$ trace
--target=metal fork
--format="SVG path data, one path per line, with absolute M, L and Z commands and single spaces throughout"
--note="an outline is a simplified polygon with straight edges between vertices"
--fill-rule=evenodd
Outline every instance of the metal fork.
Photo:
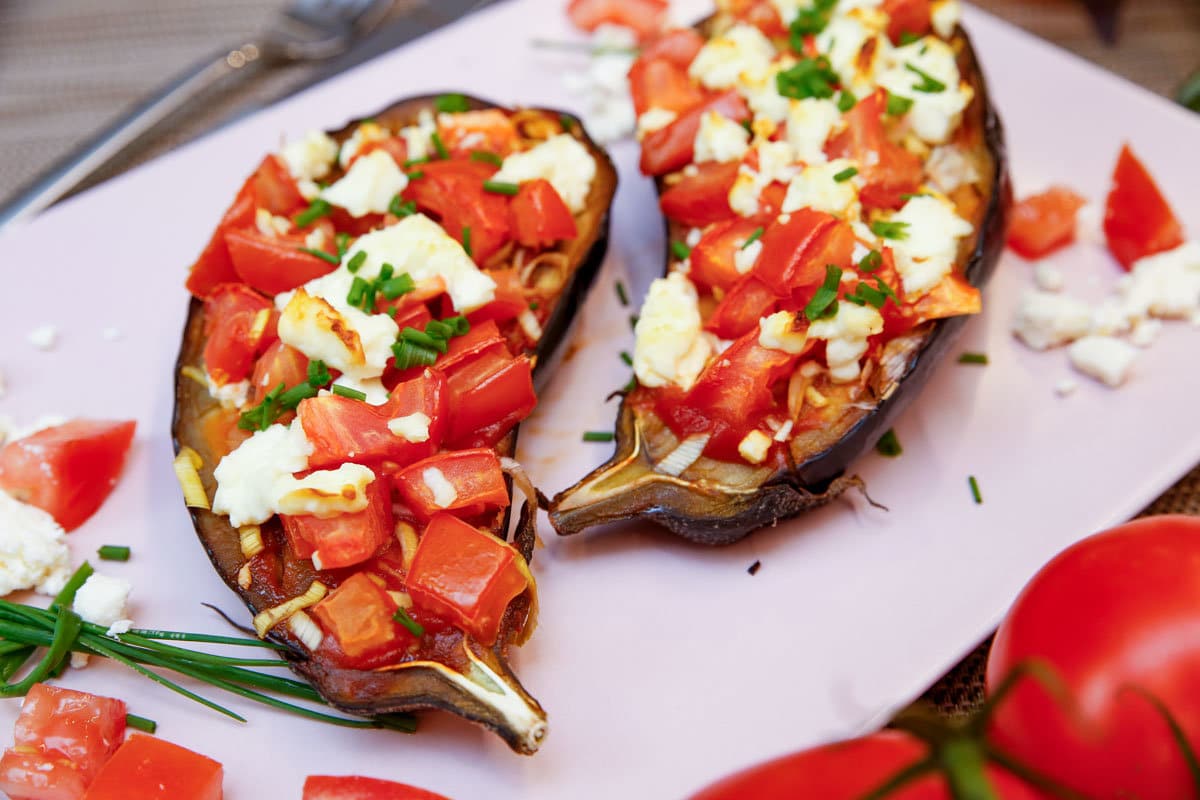
M 40 176 L 0 210 L 0 228 L 32 216 L 51 205 L 107 163 L 131 151 L 190 102 L 224 84 L 244 80 L 258 68 L 275 66 L 289 62 L 326 59 L 344 52 L 358 37 L 383 20 L 394 0 L 292 0 L 255 40 L 207 59 L 173 79 L 123 117 L 96 135 Z

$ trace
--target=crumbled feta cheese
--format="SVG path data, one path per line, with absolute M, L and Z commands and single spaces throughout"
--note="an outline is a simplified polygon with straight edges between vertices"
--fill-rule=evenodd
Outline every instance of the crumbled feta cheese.
M 1065 378 L 1058 381 L 1055 385 L 1054 390 L 1057 396 L 1062 397 L 1066 397 L 1074 393 L 1078 388 L 1078 382 L 1070 378 Z
M 944 39 L 949 39 L 953 34 L 961 17 L 961 5 L 959 0 L 932 0 L 931 19 L 934 31 Z
M 764 126 L 764 135 L 769 135 L 774 131 L 776 124 L 787 121 L 791 100 L 779 93 L 777 83 L 777 74 L 786 67 L 780 62 L 764 71 L 756 72 L 744 72 L 739 76 L 738 89 L 755 117 L 754 124 L 758 126 Z
M 870 306 L 859 306 L 849 303 L 840 303 L 837 312 L 832 318 L 819 320 L 811 325 L 808 332 L 808 336 L 826 340 L 826 360 L 833 380 L 840 383 L 853 382 L 859 378 L 861 371 L 859 361 L 866 352 L 869 338 L 883 331 L 883 318 L 877 310 Z
M 891 217 L 891 221 L 908 224 L 905 238 L 890 241 L 907 296 L 919 296 L 929 291 L 952 272 L 959 250 L 959 240 L 972 234 L 974 226 L 957 215 L 955 207 L 944 198 L 922 195 L 910 199 L 900 211 Z
M 1037 350 L 1043 350 L 1069 343 L 1088 334 L 1092 328 L 1092 312 L 1087 304 L 1069 296 L 1033 290 L 1024 293 L 1015 315 L 1012 330 L 1028 346 Z
M 571 211 L 576 214 L 583 210 L 596 173 L 596 162 L 585 146 L 571 135 L 563 133 L 554 136 L 526 151 L 514 153 L 506 157 L 499 171 L 493 175 L 492 180 L 499 182 L 519 183 L 540 178 L 549 181 Z
M 695 163 L 714 162 L 726 162 L 739 160 L 748 151 L 750 134 L 743 126 L 715 111 L 708 111 L 703 114 L 694 142 L 694 159 Z
M 312 130 L 303 137 L 287 144 L 282 150 L 280 155 L 292 176 L 298 180 L 316 181 L 326 177 L 338 156 L 338 143 L 322 131 Z
M 771 437 L 756 428 L 746 435 L 739 444 L 738 449 L 739 454 L 748 462 L 754 464 L 761 464 L 766 458 L 769 453 L 772 442 Z
M 644 137 L 671 124 L 678 116 L 677 112 L 669 109 L 651 107 L 637 117 L 637 138 L 640 142 Z
M 1168 319 L 1189 319 L 1200 307 L 1200 242 L 1188 242 L 1173 250 L 1143 258 L 1135 262 L 1121 293 L 1125 309 L 1131 317 L 1148 315 Z
M 324 250 L 327 243 L 327 235 L 325 229 L 320 227 L 315 227 L 305 236 L 305 246 L 311 249 L 318 250 Z
M 893 47 L 886 33 L 888 22 L 887 15 L 875 8 L 839 8 L 826 27 L 816 36 L 817 48 L 827 55 L 831 66 L 841 79 L 842 85 L 860 97 L 865 97 L 874 89 L 877 74 L 889 61 Z
M 133 623 L 128 618 L 127 606 L 132 587 L 129 581 L 96 573 L 91 575 L 77 591 L 72 608 L 86 622 L 106 627 L 115 626 L 120 622 Z
M 408 177 L 385 150 L 374 150 L 366 155 L 356 159 L 342 178 L 321 192 L 322 199 L 344 209 L 356 218 L 369 215 L 386 213 L 393 198 L 408 186 Z
M 112 342 L 119 341 L 122 337 L 122 333 L 120 329 L 113 326 L 102 328 L 101 335 L 105 341 Z
M 428 441 L 430 437 L 429 431 L 431 420 L 429 416 L 421 412 L 414 413 L 389 420 L 388 427 L 393 434 L 407 441 L 414 443 L 420 443 Z
M 58 342 L 59 332 L 57 326 L 50 324 L 46 324 L 38 327 L 28 333 L 27 339 L 32 346 L 44 351 L 48 351 L 54 348 Z
M 271 214 L 269 210 L 259 207 L 255 212 L 255 225 L 258 231 L 265 236 L 275 237 L 288 234 L 292 224 L 288 218 Z
M 807 98 L 790 103 L 787 130 L 787 140 L 799 160 L 811 165 L 825 162 L 827 158 L 824 149 L 826 142 L 832 133 L 844 124 L 842 114 L 833 100 L 825 99 Z
M 262 431 L 257 432 L 221 459 L 213 473 L 218 485 L 213 500 L 214 513 L 229 515 L 230 524 L 236 527 L 264 522 L 274 515 L 280 484 L 288 487 L 288 481 L 294 481 L 293 474 L 307 469 L 309 456 L 313 453 L 313 446 L 307 439 L 298 419 L 289 426 L 275 424 Z
M 368 504 L 367 488 L 375 479 L 375 473 L 369 468 L 358 464 L 346 463 L 333 470 L 317 470 L 300 479 L 289 476 L 282 476 L 276 481 L 274 509 L 277 513 L 288 515 L 306 515 L 326 518 L 348 513 L 354 513 L 364 510 Z
M 857 187 L 854 179 L 838 181 L 834 177 L 855 165 L 847 159 L 838 159 L 827 163 L 815 164 L 805 167 L 802 172 L 791 180 L 782 207 L 783 212 L 793 212 L 806 207 L 841 217 L 857 218 L 860 212 Z
M 748 24 L 738 24 L 719 36 L 709 39 L 698 52 L 689 67 L 689 74 L 708 89 L 727 89 L 735 86 L 743 74 L 755 75 L 767 72 L 775 55 L 775 49 L 771 42 L 758 28 Z
M 690 247 L 694 247 L 698 245 L 703 236 L 703 230 L 700 228 L 693 228 L 689 230 L 686 239 L 686 244 Z
M 795 326 L 796 318 L 792 312 L 784 311 L 779 311 L 759 320 L 760 330 L 758 341 L 759 345 L 765 348 L 780 350 L 792 355 L 798 355 L 804 351 L 808 336 L 806 330 L 797 330 Z
M 389 137 L 389 132 L 376 122 L 362 122 L 343 143 L 337 156 L 340 167 L 346 168 L 362 148 L 369 143 L 383 141 Z M 419 158 L 425 156 L 432 134 L 436 128 L 428 112 L 424 112 L 428 126 L 420 129 L 417 136 L 418 142 L 409 142 L 407 153 L 410 158 Z M 414 128 L 405 128 L 399 133 L 407 140 L 406 131 L 418 131 Z M 419 154 L 414 152 L 418 143 L 420 150 Z
M 751 271 L 751 270 L 761 254 L 763 246 L 760 238 L 747 245 L 740 247 L 735 251 L 734 258 L 734 264 L 736 271 L 740 274 L 745 274 Z
M 65 533 L 51 515 L 39 508 L 21 502 L 0 490 L 0 596 L 6 596 L 15 591 L 32 588 L 43 594 L 54 595 L 61 591 L 69 576 L 70 562 Z
M 435 467 L 429 467 L 422 470 L 422 480 L 433 496 L 433 503 L 440 508 L 449 508 L 459 497 L 456 489 L 441 470 Z
M 949 194 L 962 186 L 978 182 L 981 177 L 974 163 L 962 149 L 956 145 L 940 145 L 933 149 L 926 161 L 925 168 L 933 185 L 944 193 Z
M 744 164 L 740 166 L 734 184 L 731 188 L 728 197 L 731 209 L 742 216 L 752 216 L 758 213 L 761 191 L 774 182 L 788 183 L 798 172 L 799 168 L 793 165 L 794 155 L 790 143 L 782 141 L 778 142 L 764 141 L 755 146 L 759 167 L 755 170 Z
M 1062 290 L 1064 286 L 1064 278 L 1062 272 L 1055 267 L 1045 262 L 1038 262 L 1034 269 L 1034 275 L 1035 283 L 1040 290 L 1047 292 L 1057 292 Z
M 1081 373 L 1100 381 L 1112 387 L 1117 387 L 1123 384 L 1127 378 L 1137 355 L 1137 349 L 1128 343 L 1116 338 L 1104 336 L 1087 336 L 1073 343 L 1068 352 L 1071 365 Z
M 1136 346 L 1144 349 L 1151 347 L 1161 332 L 1163 327 L 1163 323 L 1157 320 L 1151 319 L 1145 319 L 1138 322 L 1134 327 L 1129 340 Z
M 907 118 L 917 136 L 929 144 L 940 144 L 948 141 L 961 122 L 962 113 L 974 97 L 974 90 L 970 85 L 961 81 L 955 52 L 949 44 L 935 37 L 928 36 L 916 42 L 895 49 L 890 58 L 890 66 L 879 74 L 878 83 L 892 93 L 912 100 L 913 104 Z M 915 88 L 922 85 L 926 79 L 917 70 L 943 84 L 945 88 L 939 91 L 922 91 Z
M 686 390 L 691 388 L 712 353 L 712 345 L 708 337 L 703 335 L 697 292 L 694 286 L 684 275 L 674 272 L 665 278 L 657 279 L 652 283 L 635 329 L 634 369 L 640 383 L 651 388 L 675 384 Z
M 206 372 L 205 376 L 210 396 L 226 408 L 237 409 L 246 406 L 251 388 L 250 381 L 246 380 L 219 385 L 214 382 L 211 375 Z

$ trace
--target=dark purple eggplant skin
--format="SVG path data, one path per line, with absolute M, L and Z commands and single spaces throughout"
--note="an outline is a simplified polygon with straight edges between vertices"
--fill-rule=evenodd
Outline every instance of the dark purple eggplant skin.
M 622 401 L 616 425 L 616 447 L 612 459 L 579 482 L 555 496 L 550 505 L 550 520 L 560 535 L 573 535 L 592 526 L 639 518 L 649 520 L 684 538 L 705 545 L 717 546 L 735 543 L 753 531 L 827 504 L 851 488 L 865 489 L 861 480 L 845 471 L 891 428 L 898 415 L 913 401 L 958 340 L 969 317 L 957 317 L 936 321 L 911 354 L 896 386 L 832 444 L 793 462 L 792 468 L 769 475 L 751 492 L 728 492 L 709 484 L 669 480 L 655 481 L 639 477 L 639 485 L 624 494 L 586 505 L 574 500 L 585 485 L 596 486 L 604 473 L 615 474 L 620 464 L 638 460 L 640 434 L 635 413 L 627 400 Z M 964 76 L 970 76 L 977 95 L 966 115 L 977 115 L 982 147 L 991 161 L 991 169 L 982 182 L 991 189 L 963 272 L 971 284 L 982 289 L 990 279 L 1004 250 L 1010 211 L 1013 200 L 1003 125 L 991 101 L 985 78 L 967 34 L 960 28 L 954 37 L 960 44 L 960 68 Z M 708 24 L 707 20 L 698 26 L 703 32 Z M 669 251 L 663 261 L 669 263 Z
M 416 664 L 393 672 L 344 669 L 308 655 L 284 625 L 270 631 L 270 639 L 288 646 L 289 667 L 306 679 L 331 706 L 352 714 L 367 716 L 432 709 L 452 713 L 487 727 L 503 738 L 516 753 L 535 753 L 545 733 L 544 723 L 538 730 L 516 730 L 496 709 L 449 681 L 437 669 Z M 609 207 L 616 189 L 617 173 L 605 151 L 590 139 L 577 120 L 556 111 L 535 108 L 558 120 L 585 144 L 597 162 L 597 175 L 578 237 L 568 251 L 572 268 L 543 327 L 543 336 L 529 354 L 535 357 L 535 381 L 544 382 L 551 355 L 559 345 L 605 258 L 609 233 Z M 304 591 L 313 580 L 324 577 L 307 561 L 280 556 L 281 593 L 253 583 L 248 590 L 238 586 L 238 572 L 247 561 L 242 553 L 237 529 L 230 526 L 226 517 L 193 507 L 190 512 L 196 534 L 218 574 L 254 615 Z M 199 430 L 203 415 L 223 413 L 204 387 L 184 374 L 184 367 L 203 367 L 205 305 L 194 297 L 190 304 L 175 372 L 175 402 L 172 427 L 175 452 L 190 446 L 205 461 L 199 475 L 210 499 L 216 489 L 213 471 L 223 453 L 209 451 Z M 459 672 L 468 662 L 465 649 L 499 676 L 513 695 L 544 719 L 544 712 L 506 665 L 510 646 L 522 643 L 532 631 L 537 600 L 530 591 L 515 598 L 505 613 L 496 645 L 488 648 L 463 635 L 453 646 L 449 665 Z M 435 94 L 403 100 L 370 117 L 388 128 L 412 122 L 421 109 L 434 107 Z M 536 532 L 536 506 L 523 504 L 512 542 L 528 561 L 532 558 Z M 282 529 L 276 517 L 260 527 L 267 549 L 285 553 Z M 518 433 L 515 427 L 496 447 L 502 456 L 513 454 Z M 503 540 L 509 527 L 507 513 L 499 514 L 490 529 Z M 466 95 L 469 109 L 503 108 L 488 101 Z M 340 142 L 350 135 L 357 125 L 357 121 L 329 134 Z

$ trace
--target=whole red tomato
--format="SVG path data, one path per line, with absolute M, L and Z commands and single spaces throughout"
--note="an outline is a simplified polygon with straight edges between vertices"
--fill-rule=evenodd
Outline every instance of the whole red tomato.
M 991 733 L 993 742 L 1023 762 L 1092 797 L 1167 800 L 1196 796 L 1197 787 L 1165 718 L 1146 694 L 1163 703 L 1182 727 L 1193 750 L 1200 748 L 1200 519 L 1176 516 L 1146 518 L 1090 537 L 1065 550 L 1042 569 L 1023 590 L 999 630 L 988 662 L 987 683 L 991 690 L 1016 666 L 1035 658 L 1049 664 L 1072 694 L 1075 708 L 1069 709 L 1038 681 L 1023 680 L 997 708 Z
M 897 731 L 884 731 L 866 737 L 828 745 L 782 757 L 750 768 L 726 778 L 692 796 L 690 800 L 792 800 L 800 798 L 827 800 L 856 800 L 876 789 L 903 769 L 919 762 L 928 755 L 927 745 L 908 735 Z M 889 800 L 950 800 L 951 795 L 943 777 L 931 775 L 917 781 L 890 795 Z M 988 768 L 987 774 L 1001 800 L 1034 800 L 1040 796 L 1013 777 L 996 769 Z

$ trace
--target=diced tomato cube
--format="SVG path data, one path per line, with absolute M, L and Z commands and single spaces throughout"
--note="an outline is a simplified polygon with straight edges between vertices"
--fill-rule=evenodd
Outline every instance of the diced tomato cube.
M 483 151 L 505 156 L 515 150 L 519 141 L 519 135 L 511 117 L 499 109 L 480 109 L 439 116 L 437 124 L 439 134 L 445 146 L 452 155 L 465 155 L 474 151 Z
M 565 203 L 549 181 L 542 179 L 522 182 L 510 205 L 514 238 L 521 244 L 528 247 L 545 247 L 559 241 L 575 238 L 578 234 L 575 220 Z
M 714 161 L 697 165 L 696 174 L 685 175 L 677 182 L 667 188 L 660 197 L 660 207 L 667 217 L 681 224 L 701 228 L 736 216 L 729 203 L 729 194 L 736 180 L 739 169 L 739 162 L 718 163 Z
M 1022 199 L 1013 209 L 1009 230 L 1008 244 L 1014 251 L 1028 259 L 1040 258 L 1073 242 L 1075 238 L 1077 213 L 1086 203 L 1086 199 L 1064 187 L 1053 187 L 1045 192 Z
M 508 352 L 492 349 L 450 371 L 447 376 L 449 397 L 448 402 L 451 421 L 446 443 L 453 447 L 468 447 L 489 446 L 500 440 L 512 427 L 530 414 L 537 403 L 532 382 L 532 365 L 528 357 L 513 358 Z
M 522 557 L 513 548 L 489 533 L 477 529 L 450 514 L 442 513 L 434 516 L 422 535 L 407 580 L 407 587 L 416 605 L 451 619 L 486 646 L 495 643 L 504 613 L 510 602 L 524 591 L 528 585 Z
M 422 789 L 404 784 L 372 778 L 356 776 L 309 776 L 305 782 L 302 800 L 449 800 L 443 796 Z
M 630 91 L 636 113 L 641 114 L 652 108 L 675 112 L 680 115 L 701 103 L 707 95 L 703 88 L 693 82 L 687 71 L 687 66 L 668 58 L 643 55 L 632 66 L 628 75 Z
M 317 569 L 333 569 L 351 566 L 370 559 L 390 540 L 393 532 L 393 514 L 391 500 L 391 482 L 387 475 L 377 472 L 376 477 L 365 489 L 369 504 L 361 511 L 342 514 L 327 518 L 305 515 L 280 515 L 285 532 L 299 557 L 311 557 Z
M 307 372 L 310 361 L 301 351 L 277 340 L 258 358 L 251 376 L 252 403 L 257 404 L 263 400 L 266 394 L 282 384 L 289 389 L 307 381 Z
M 692 250 L 690 258 L 691 267 L 690 278 L 697 284 L 727 290 L 742 278 L 743 273 L 738 271 L 736 258 L 755 231 L 761 231 L 770 222 L 769 218 L 737 218 L 715 224 L 706 232 Z
M 253 289 L 272 296 L 298 288 L 309 281 L 327 274 L 336 269 L 336 265 L 302 250 L 308 247 L 305 236 L 297 234 L 280 236 L 266 235 L 256 229 L 229 230 L 224 236 L 232 264 L 239 278 Z M 324 247 L 317 249 L 332 256 L 337 255 L 332 225 L 323 219 L 317 229 L 327 231 Z
M 507 507 L 509 503 L 508 491 L 498 457 L 490 447 L 466 450 L 444 452 L 410 465 L 395 475 L 397 489 L 407 505 L 423 521 L 442 511 L 452 511 L 464 516 L 471 516 L 485 511 Z
M 313 612 L 325 630 L 335 638 L 342 652 L 351 659 L 359 659 L 394 648 L 411 637 L 393 618 L 399 606 L 382 586 L 365 573 L 359 572 L 344 581 L 331 593 L 313 608 Z
M 156 737 L 134 733 L 117 751 L 100 772 L 84 796 L 84 800 L 188 800 L 222 800 L 223 769 L 221 763 Z
M 488 272 L 497 285 L 493 301 L 467 315 L 473 330 L 486 320 L 501 321 L 514 319 L 528 308 L 528 304 L 518 270 L 508 269 Z M 452 342 L 452 346 L 465 337 L 456 337 Z
M 895 43 L 900 44 L 906 35 L 921 37 L 930 31 L 932 12 L 930 0 L 884 0 L 883 10 L 889 17 L 888 36 Z
M 227 283 L 213 289 L 205 302 L 205 326 L 206 340 L 204 352 L 205 367 L 216 385 L 240 382 L 250 376 L 257 356 L 264 352 L 277 338 L 277 314 L 270 300 L 241 283 Z
M 844 264 L 849 261 L 853 248 L 853 234 L 849 226 L 828 214 L 807 207 L 790 214 L 787 222 L 777 221 L 767 227 L 762 239 L 763 249 L 752 273 L 781 297 L 787 297 L 798 289 L 820 285 L 825 277 L 827 263 Z M 825 242 L 839 229 L 845 231 L 838 236 L 841 252 L 836 253 L 836 260 L 827 260 L 831 254 L 826 252 Z
M 729 90 L 690 108 L 669 125 L 647 135 L 643 141 L 640 168 L 643 173 L 649 175 L 662 175 L 683 168 L 694 159 L 694 143 L 703 115 L 709 111 L 714 111 L 737 122 L 748 120 L 753 116 L 743 97 L 735 90 Z
M 703 36 L 693 28 L 678 28 L 666 32 L 656 37 L 641 48 L 640 58 L 645 59 L 661 58 L 687 69 L 705 42 Z
M 0 791 L 13 800 L 80 800 L 86 792 L 88 781 L 76 765 L 60 756 L 46 754 L 42 752 L 27 752 L 9 748 L 0 759 Z
M 724 339 L 736 339 L 749 332 L 758 328 L 760 319 L 772 313 L 779 299 L 771 288 L 752 272 L 740 279 L 721 300 L 705 324 L 705 329 Z

